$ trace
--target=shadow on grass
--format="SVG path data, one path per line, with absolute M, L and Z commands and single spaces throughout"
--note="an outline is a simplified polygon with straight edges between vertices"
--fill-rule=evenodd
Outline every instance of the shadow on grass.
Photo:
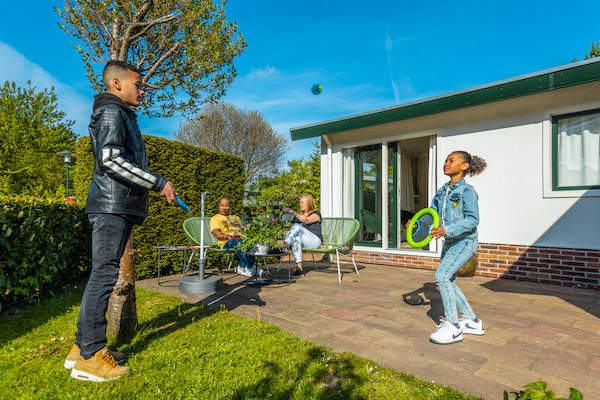
M 134 338 L 125 338 L 117 342 L 118 346 L 126 345 L 123 351 L 127 353 L 140 352 L 147 348 L 150 343 L 201 319 L 212 315 L 222 308 L 233 309 L 242 305 L 255 305 L 262 306 L 266 304 L 259 296 L 261 287 L 246 287 L 240 283 L 231 285 L 225 284 L 225 288 L 193 304 L 183 303 L 177 305 L 147 321 L 139 324 Z
M 139 325 L 134 338 L 125 338 L 117 342 L 118 346 L 127 345 L 121 350 L 129 354 L 141 352 L 148 347 L 150 343 L 180 329 L 184 328 L 188 325 L 219 311 L 216 309 L 211 309 L 201 304 L 190 304 L 185 303 L 177 305 L 147 321 L 144 322 Z
M 429 305 L 430 309 L 427 311 L 427 315 L 438 325 L 444 315 L 443 305 L 439 291 L 435 283 L 425 283 L 422 287 L 412 292 L 403 294 L 403 301 L 407 304 L 413 306 L 418 306 Z
M 24 309 L 18 309 L 14 315 L 4 314 L 0 314 L 0 344 L 13 340 L 26 334 L 56 317 L 63 315 L 70 309 L 80 304 L 83 292 L 84 285 L 75 289 L 68 290 L 54 298 L 46 299 L 37 304 L 28 307 Z
M 317 399 L 317 400 L 350 398 L 359 400 L 365 398 L 353 392 L 364 383 L 364 379 L 356 374 L 352 362 L 347 359 L 331 359 L 325 364 L 323 359 L 324 355 L 324 349 L 314 346 L 306 351 L 304 359 L 297 365 L 294 378 L 289 378 L 289 372 L 283 371 L 281 366 L 271 361 L 265 362 L 256 374 L 263 377 L 256 382 L 238 388 L 230 398 L 234 400 L 251 399 L 263 399 L 286 400 L 292 397 Z

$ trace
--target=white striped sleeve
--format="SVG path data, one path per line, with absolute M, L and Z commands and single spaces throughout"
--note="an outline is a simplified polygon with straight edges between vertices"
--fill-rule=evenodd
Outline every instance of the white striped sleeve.
M 135 166 L 128 162 L 120 156 L 120 150 L 113 148 L 102 148 L 102 164 L 109 169 L 123 178 L 133 183 L 148 189 L 152 189 L 158 178 L 155 176 Z

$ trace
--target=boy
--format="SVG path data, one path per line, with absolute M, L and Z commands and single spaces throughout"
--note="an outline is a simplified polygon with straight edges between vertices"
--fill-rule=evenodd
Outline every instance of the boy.
M 72 369 L 71 378 L 101 382 L 118 378 L 130 372 L 130 368 L 116 364 L 125 360 L 124 353 L 110 351 L 107 347 L 106 330 L 107 325 L 106 316 L 108 301 L 119 274 L 120 260 L 134 224 L 141 224 L 148 215 L 148 190 L 153 190 L 164 196 L 169 203 L 174 203 L 176 193 L 170 181 L 148 170 L 148 162 L 144 143 L 137 123 L 136 114 L 130 107 L 138 106 L 143 98 L 141 74 L 135 67 L 120 61 L 109 61 L 103 71 L 103 80 L 108 92 L 95 96 L 89 131 L 95 160 L 92 180 L 88 193 L 86 212 L 93 226 L 92 241 L 92 271 L 83 295 L 77 325 L 76 342 L 66 359 L 64 366 Z

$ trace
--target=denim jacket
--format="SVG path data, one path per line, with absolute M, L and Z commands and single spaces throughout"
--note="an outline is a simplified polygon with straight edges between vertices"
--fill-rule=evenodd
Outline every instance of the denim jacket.
M 440 223 L 445 229 L 447 235 L 446 241 L 454 241 L 465 238 L 477 239 L 477 226 L 479 222 L 478 196 L 474 188 L 463 179 L 451 185 L 449 181 L 437 191 L 433 199 L 430 207 L 436 210 L 440 217 Z

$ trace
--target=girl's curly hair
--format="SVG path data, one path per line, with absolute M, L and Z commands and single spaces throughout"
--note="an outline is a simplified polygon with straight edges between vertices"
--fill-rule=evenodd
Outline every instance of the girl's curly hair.
M 485 169 L 487 165 L 486 161 L 482 158 L 478 156 L 472 155 L 465 151 L 455 151 L 454 153 L 462 155 L 465 161 L 469 164 L 469 168 L 465 172 L 467 175 L 472 176 L 479 174 Z

